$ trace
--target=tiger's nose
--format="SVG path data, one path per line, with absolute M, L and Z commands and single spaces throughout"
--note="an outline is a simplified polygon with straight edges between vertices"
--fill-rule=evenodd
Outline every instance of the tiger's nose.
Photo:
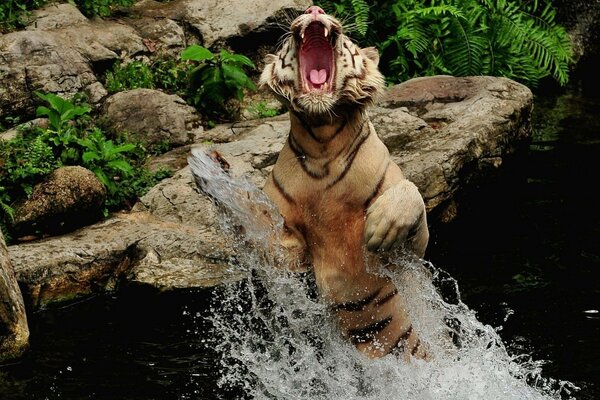
M 311 6 L 304 12 L 307 14 L 311 14 L 313 17 L 313 19 L 317 19 L 318 15 L 321 14 L 325 14 L 325 11 L 321 8 L 317 6 Z

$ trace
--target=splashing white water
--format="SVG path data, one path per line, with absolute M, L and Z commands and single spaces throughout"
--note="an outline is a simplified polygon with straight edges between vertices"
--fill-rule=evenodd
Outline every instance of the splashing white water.
M 413 359 L 406 363 L 392 355 L 376 360 L 369 360 L 341 337 L 326 306 L 319 301 L 311 274 L 292 273 L 277 267 L 278 248 L 271 244 L 282 224 L 277 208 L 262 191 L 242 178 L 232 178 L 201 149 L 193 149 L 189 162 L 197 183 L 223 210 L 222 228 L 244 233 L 239 240 L 239 246 L 245 246 L 238 254 L 236 266 L 248 274 L 242 282 L 221 287 L 213 302 L 212 315 L 214 345 L 222 356 L 220 386 L 225 390 L 236 390 L 246 397 L 260 399 L 413 399 L 417 400 L 436 399 L 568 399 L 577 388 L 569 382 L 542 377 L 542 362 L 534 361 L 526 354 L 510 355 L 495 328 L 478 321 L 474 312 L 461 301 L 456 281 L 430 263 L 403 256 L 398 256 L 396 271 L 384 270 L 395 282 L 406 303 L 413 325 L 433 356 L 429 361 Z M 445 301 L 437 288 L 442 286 L 452 288 Z M 265 224 L 264 216 L 271 220 L 272 224 Z

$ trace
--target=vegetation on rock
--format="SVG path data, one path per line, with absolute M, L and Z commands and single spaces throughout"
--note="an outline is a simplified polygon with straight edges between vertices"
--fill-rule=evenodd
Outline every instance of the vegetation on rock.
M 10 238 L 11 221 L 14 214 L 13 204 L 20 199 L 30 196 L 34 185 L 57 168 L 69 165 L 79 165 L 91 170 L 106 187 L 108 196 L 105 206 L 105 215 L 111 210 L 127 208 L 140 196 L 162 179 L 170 175 L 170 171 L 160 170 L 152 173 L 144 166 L 148 153 L 142 144 L 127 142 L 127 137 L 108 138 L 102 130 L 94 124 L 90 116 L 90 107 L 76 100 L 70 101 L 51 93 L 35 93 L 48 104 L 37 107 L 37 115 L 49 118 L 47 127 L 37 126 L 20 130 L 16 137 L 6 141 L 0 140 L 0 225 L 5 235 Z
M 0 4 L 0 33 L 6 33 L 24 27 L 27 23 L 31 11 L 54 1 L 51 0 L 3 0 Z M 137 0 L 69 0 L 75 4 L 82 13 L 88 17 L 98 16 L 103 17 L 107 17 L 120 7 L 126 7 L 131 5 Z

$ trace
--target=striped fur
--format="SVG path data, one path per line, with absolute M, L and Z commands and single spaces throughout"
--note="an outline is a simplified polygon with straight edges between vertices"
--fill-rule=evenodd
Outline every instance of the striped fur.
M 425 349 L 414 330 L 397 289 L 391 280 L 377 272 L 387 251 L 394 247 L 404 246 L 423 257 L 428 240 L 428 233 L 424 203 L 415 185 L 405 179 L 399 167 L 391 161 L 388 150 L 378 137 L 366 113 L 366 107 L 374 102 L 384 86 L 384 80 L 377 68 L 378 56 L 375 48 L 361 49 L 343 34 L 341 23 L 315 6 L 292 22 L 289 36 L 277 54 L 268 56 L 260 81 L 262 86 L 270 89 L 290 110 L 291 131 L 264 190 L 278 206 L 285 220 L 284 245 L 296 260 L 295 265 L 308 264 L 312 267 L 320 293 L 338 319 L 341 333 L 368 357 L 380 357 L 391 353 L 424 357 Z

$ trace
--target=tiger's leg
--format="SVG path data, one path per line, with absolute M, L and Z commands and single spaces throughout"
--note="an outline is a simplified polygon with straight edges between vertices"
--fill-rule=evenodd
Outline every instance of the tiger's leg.
M 364 239 L 368 249 L 372 251 L 385 251 L 404 244 L 418 256 L 423 257 L 428 243 L 429 235 L 424 202 L 416 186 L 407 179 L 403 179 L 386 190 L 375 200 L 367 210 Z
M 316 264 L 314 269 L 320 293 L 331 306 L 334 314 L 338 320 L 342 335 L 348 339 L 360 352 L 370 358 L 378 358 L 391 354 L 395 354 L 407 361 L 412 357 L 421 358 L 426 358 L 426 350 L 412 324 L 404 303 L 393 281 L 386 277 L 365 271 L 356 271 L 349 276 L 347 271 L 341 271 L 330 266 Z

